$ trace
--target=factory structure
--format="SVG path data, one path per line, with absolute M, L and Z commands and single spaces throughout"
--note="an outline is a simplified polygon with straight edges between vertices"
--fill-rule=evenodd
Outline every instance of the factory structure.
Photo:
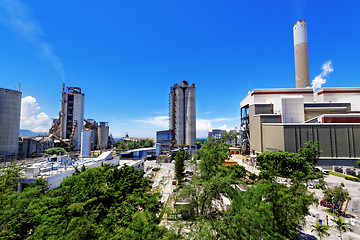
M 52 125 L 49 131 L 49 137 L 53 139 L 56 146 L 67 147 L 80 150 L 81 151 L 80 156 L 85 157 L 89 157 L 91 150 L 108 148 L 111 137 L 109 134 L 109 127 L 107 122 L 97 122 L 93 119 L 84 119 L 84 105 L 85 95 L 79 87 L 65 87 L 63 83 L 62 93 L 61 107 L 58 118 L 54 118 Z
M 280 150 L 291 152 L 297 152 L 300 148 L 304 148 L 307 141 L 319 141 L 319 147 L 321 151 L 319 165 L 335 165 L 356 166 L 356 162 L 360 157 L 360 87 L 325 88 L 315 89 L 310 88 L 308 55 L 307 32 L 305 20 L 296 22 L 293 28 L 294 40 L 295 62 L 296 88 L 270 89 L 254 89 L 240 102 L 241 113 L 242 143 L 247 144 L 251 154 L 256 154 L 266 151 Z
M 46 149 L 54 147 L 64 147 L 71 151 L 81 150 L 81 157 L 89 157 L 92 150 L 104 150 L 110 148 L 112 144 L 112 137 L 109 131 L 109 127 L 108 122 L 97 122 L 93 119 L 84 119 L 84 105 L 85 95 L 81 92 L 81 88 L 77 87 L 67 87 L 63 84 L 62 89 L 61 106 L 58 118 L 54 118 L 48 135 L 43 135 L 35 137 L 19 137 L 22 94 L 20 91 L 0 88 L 0 162 L 12 159 L 21 159 L 35 157 L 40 157 Z
M 22 94 L 20 91 L 5 89 L 0 87 L 0 160 L 4 161 L 11 158 L 17 158 L 18 150 L 19 133 L 20 125 L 21 104 Z
M 59 117 L 53 119 L 53 123 L 49 131 L 49 137 L 53 138 L 68 146 L 72 146 L 79 149 L 81 145 L 81 132 L 83 128 L 84 122 L 84 101 L 85 95 L 81 92 L 81 88 L 77 87 L 66 87 L 65 91 L 65 84 L 63 84 L 62 91 L 61 110 L 60 108 Z
M 168 151 L 183 144 L 191 148 L 196 145 L 196 89 L 194 83 L 189 85 L 187 81 L 182 81 L 180 85 L 176 84 L 171 87 L 169 97 L 169 130 L 157 131 L 156 137 L 157 143 L 161 145 L 162 150 Z

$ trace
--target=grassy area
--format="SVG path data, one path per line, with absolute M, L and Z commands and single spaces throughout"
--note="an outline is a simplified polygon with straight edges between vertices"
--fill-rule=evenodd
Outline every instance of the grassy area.
M 342 174 L 337 172 L 329 171 L 329 174 L 332 175 L 339 177 L 348 178 L 348 180 L 358 181 L 358 178 L 353 176 Z

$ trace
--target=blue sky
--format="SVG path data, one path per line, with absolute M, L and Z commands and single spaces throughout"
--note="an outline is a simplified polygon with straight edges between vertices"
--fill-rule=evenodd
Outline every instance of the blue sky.
M 295 87 L 295 81 L 292 30 L 293 24 L 300 19 L 305 19 L 308 25 L 309 59 L 311 80 L 321 73 L 321 65 L 330 60 L 334 71 L 327 76 L 324 87 L 359 87 L 360 65 L 359 1 L 302 1 L 298 0 L 250 1 L 177 1 L 173 0 L 131 1 L 58 1 L 36 0 L 32 1 L 0 0 L 0 88 L 16 89 L 20 81 L 23 97 L 22 128 L 36 130 L 48 129 L 50 118 L 57 117 L 60 108 L 61 84 L 81 87 L 85 95 L 85 117 L 109 122 L 111 132 L 117 137 L 123 136 L 126 131 L 131 136 L 155 137 L 155 131 L 167 129 L 169 87 L 184 80 L 197 84 L 197 137 L 205 137 L 209 128 L 229 128 L 240 127 L 239 103 L 253 88 Z

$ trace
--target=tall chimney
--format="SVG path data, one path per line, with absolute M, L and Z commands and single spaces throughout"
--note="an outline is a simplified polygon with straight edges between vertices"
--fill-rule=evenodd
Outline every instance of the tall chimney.
M 307 31 L 307 26 L 305 20 L 298 20 L 294 25 L 293 29 L 294 43 L 295 66 L 296 84 L 296 88 L 303 88 L 310 87 L 309 74 L 308 52 Z

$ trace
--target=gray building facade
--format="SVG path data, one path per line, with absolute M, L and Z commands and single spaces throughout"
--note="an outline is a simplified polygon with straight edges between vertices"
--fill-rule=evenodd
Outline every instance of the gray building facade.
M 11 158 L 17 158 L 18 152 L 18 146 L 20 125 L 21 107 L 21 103 L 22 93 L 18 91 L 0 88 L 0 159 L 5 160 Z

